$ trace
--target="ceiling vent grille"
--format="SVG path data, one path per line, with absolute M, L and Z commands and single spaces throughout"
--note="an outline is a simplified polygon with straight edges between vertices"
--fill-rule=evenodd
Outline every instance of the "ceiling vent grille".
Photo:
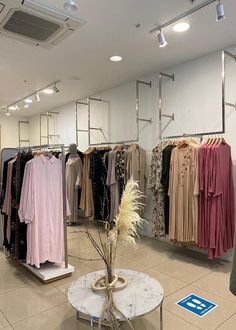
M 13 1 L 9 0 L 0 0 L 3 5 L 4 6 L 0 12 L 0 34 L 23 41 L 32 43 L 38 46 L 51 47 L 60 42 L 75 30 L 84 24 L 85 22 L 76 17 L 68 16 L 68 14 L 61 10 L 53 8 L 38 0 Z
M 24 36 L 33 39 L 37 41 L 46 41 L 59 30 L 62 28 L 62 25 L 52 22 L 46 20 L 40 17 L 27 13 L 26 11 L 16 10 L 10 17 L 6 23 L 3 27 L 4 30 Z

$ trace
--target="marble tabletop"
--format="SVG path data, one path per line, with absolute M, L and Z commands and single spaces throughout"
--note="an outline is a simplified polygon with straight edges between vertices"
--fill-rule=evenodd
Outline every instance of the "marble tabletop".
M 123 269 L 116 269 L 115 272 L 117 275 L 121 275 L 128 279 L 128 284 L 125 289 L 113 293 L 116 306 L 128 319 L 133 319 L 146 314 L 152 311 L 162 303 L 164 295 L 163 289 L 160 283 L 155 279 L 144 273 Z M 92 282 L 104 274 L 104 270 L 91 273 L 81 277 L 69 287 L 68 294 L 68 299 L 70 303 L 77 311 L 90 316 L 91 318 L 98 319 L 100 318 L 104 300 L 105 293 L 96 293 L 92 291 L 91 286 Z

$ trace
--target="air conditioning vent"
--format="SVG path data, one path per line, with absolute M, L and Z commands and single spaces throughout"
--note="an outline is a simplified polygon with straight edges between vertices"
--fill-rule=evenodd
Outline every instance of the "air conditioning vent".
M 40 0 L 0 0 L 0 34 L 36 45 L 48 48 L 52 47 L 60 42 L 74 31 L 83 25 L 85 21 L 70 15 L 62 10 L 48 5 L 47 3 Z
M 26 12 L 27 11 L 16 10 L 8 20 L 4 26 L 3 25 L 4 30 L 24 36 L 33 39 L 37 41 L 47 41 L 51 37 L 59 30 L 62 28 L 62 25 L 52 22 Z

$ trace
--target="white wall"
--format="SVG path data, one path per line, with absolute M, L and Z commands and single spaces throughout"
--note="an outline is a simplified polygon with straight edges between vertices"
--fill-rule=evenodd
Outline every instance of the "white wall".
M 171 135 L 221 130 L 221 51 L 174 67 L 163 71 L 175 75 L 175 83 L 165 79 L 163 86 L 163 113 L 169 114 L 174 113 L 176 118 L 165 130 L 164 135 Z M 111 101 L 109 108 L 106 103 L 91 102 L 91 126 L 102 127 L 107 140 L 116 141 L 134 139 L 136 135 L 135 107 L 136 103 L 135 94 L 136 82 L 130 82 L 94 96 Z M 158 144 L 158 73 L 142 78 L 145 81 L 152 81 L 152 88 L 140 85 L 140 118 L 152 118 L 152 125 L 140 121 L 140 136 L 139 143 L 147 152 L 148 165 L 150 164 L 151 150 Z M 60 112 L 58 126 L 60 137 L 60 141 L 66 145 L 76 141 L 75 134 L 75 102 L 55 110 Z M 236 132 L 235 128 L 236 114 L 232 108 L 226 108 L 226 140 L 232 147 L 232 152 L 234 163 L 234 179 L 236 179 Z M 236 65 L 230 58 L 227 62 L 226 71 L 226 102 L 236 102 Z M 39 117 L 33 117 L 30 121 L 30 134 L 31 144 L 39 144 Z M 80 129 L 87 129 L 87 106 L 80 105 L 78 123 Z M 145 218 L 150 221 L 152 212 L 151 193 L 147 190 L 147 203 L 145 211 Z M 88 145 L 87 133 L 79 133 L 79 148 L 84 151 Z M 106 141 L 100 132 L 91 132 L 91 142 L 101 142 Z M 144 229 L 144 234 L 151 235 L 151 225 L 147 224 Z M 163 118 L 163 127 L 169 119 Z M 231 48 L 232 53 L 236 52 L 236 48 Z
M 25 121 L 26 119 L 21 117 L 9 116 L 9 117 L 4 114 L 0 114 L 1 135 L 1 148 L 12 147 L 18 147 L 19 145 L 19 138 L 18 121 Z M 23 125 L 25 126 L 22 126 L 21 134 L 21 138 L 24 139 L 28 139 L 29 137 L 29 131 L 28 133 L 29 128 L 27 125 Z

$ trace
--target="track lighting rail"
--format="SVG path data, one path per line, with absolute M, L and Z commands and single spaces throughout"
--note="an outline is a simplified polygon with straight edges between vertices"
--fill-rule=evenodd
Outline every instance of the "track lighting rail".
M 162 24 L 149 31 L 151 34 L 161 30 L 166 27 L 173 24 L 174 23 L 192 14 L 213 3 L 219 1 L 217 0 L 209 0 L 193 8 L 178 16 Z

